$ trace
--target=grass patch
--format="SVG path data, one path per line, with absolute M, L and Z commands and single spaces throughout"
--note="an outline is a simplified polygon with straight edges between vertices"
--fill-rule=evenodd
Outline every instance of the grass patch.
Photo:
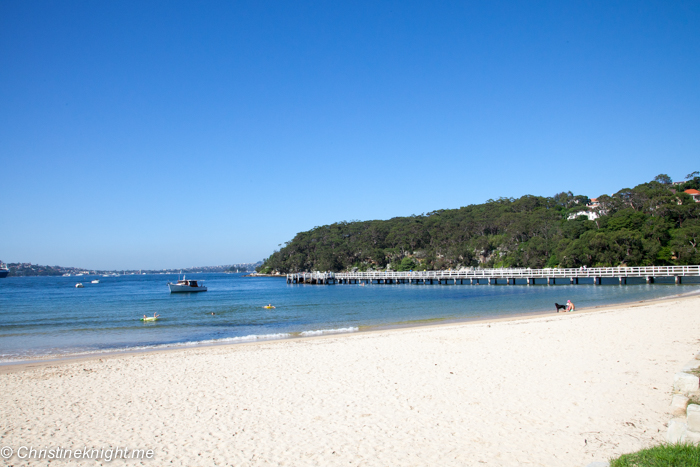
M 700 467 L 700 446 L 688 444 L 666 444 L 639 451 L 634 453 L 626 454 L 610 461 L 610 467 Z

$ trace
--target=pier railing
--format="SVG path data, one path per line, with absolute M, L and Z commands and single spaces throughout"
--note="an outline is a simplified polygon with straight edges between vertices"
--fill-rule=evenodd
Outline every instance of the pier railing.
M 599 268 L 549 268 L 543 269 L 511 268 L 425 271 L 389 272 L 359 272 L 335 273 L 334 278 L 339 279 L 382 279 L 386 278 L 407 279 L 439 278 L 443 279 L 462 278 L 544 278 L 619 277 L 650 277 L 700 276 L 700 266 L 648 266 L 646 267 L 621 267 Z
M 651 279 L 658 277 L 675 277 L 680 284 L 679 278 L 686 277 L 700 276 L 700 265 L 691 266 L 654 266 L 632 267 L 584 268 L 549 268 L 541 269 L 519 268 L 468 269 L 454 270 L 422 271 L 405 271 L 401 272 L 389 271 L 355 272 L 334 273 L 330 272 L 312 272 L 287 274 L 287 281 L 291 283 L 317 283 L 321 284 L 336 283 L 346 283 L 350 281 L 382 281 L 386 283 L 402 282 L 443 280 L 486 279 L 524 279 L 528 280 L 566 278 L 572 279 L 585 278 L 592 278 L 597 281 L 603 278 L 626 278 L 641 277 Z

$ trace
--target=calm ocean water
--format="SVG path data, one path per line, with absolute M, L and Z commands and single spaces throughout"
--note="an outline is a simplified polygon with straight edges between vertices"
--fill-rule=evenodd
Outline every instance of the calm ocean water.
M 465 320 L 554 310 L 553 302 L 565 303 L 570 298 L 579 308 L 656 298 L 699 290 L 699 285 L 646 284 L 626 285 L 487 286 L 453 285 L 329 285 L 288 285 L 283 279 L 265 278 L 246 278 L 239 274 L 192 274 L 187 278 L 205 280 L 209 292 L 189 294 L 170 294 L 166 282 L 176 280 L 176 275 L 49 277 L 8 278 L 0 280 L 0 363 L 48 357 L 211 343 L 229 343 L 343 332 L 354 332 L 364 328 L 413 324 L 434 320 Z M 162 316 L 157 322 L 144 323 L 138 319 L 156 312 Z M 261 308 L 269 302 L 277 307 L 272 310 Z M 86 286 L 81 289 L 74 286 L 79 280 Z M 90 284 L 91 279 L 100 279 L 100 284 Z

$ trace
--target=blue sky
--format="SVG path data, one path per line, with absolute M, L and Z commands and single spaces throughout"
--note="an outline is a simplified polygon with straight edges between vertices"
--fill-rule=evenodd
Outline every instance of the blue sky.
M 336 221 L 382 219 L 468 205 L 503 196 L 549 195 L 568 190 L 593 197 L 645 182 L 662 172 L 679 181 L 700 166 L 700 3 L 695 2 L 341 2 L 0 1 L 0 259 L 91 268 L 170 268 L 258 261 L 298 232 Z

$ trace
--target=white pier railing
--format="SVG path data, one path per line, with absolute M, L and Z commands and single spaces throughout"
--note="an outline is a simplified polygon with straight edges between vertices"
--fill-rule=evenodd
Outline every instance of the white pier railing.
M 459 281 L 469 280 L 471 284 L 482 279 L 488 279 L 490 283 L 495 283 L 499 280 L 508 280 L 508 284 L 515 284 L 517 279 L 525 279 L 529 285 L 537 279 L 547 279 L 548 283 L 553 283 L 557 279 L 569 278 L 572 283 L 578 283 L 578 278 L 592 278 L 594 284 L 599 284 L 602 278 L 619 278 L 621 284 L 625 278 L 644 278 L 649 282 L 653 282 L 654 278 L 663 277 L 675 278 L 675 283 L 681 283 L 681 277 L 700 277 L 700 265 L 690 266 L 656 266 L 634 267 L 586 268 L 551 268 L 541 269 L 519 268 L 472 269 L 425 271 L 406 271 L 402 272 L 386 271 L 333 273 L 329 272 L 297 273 L 287 274 L 287 283 L 303 283 L 326 284 L 363 282 L 392 283 L 431 283 L 452 280 L 455 284 Z

